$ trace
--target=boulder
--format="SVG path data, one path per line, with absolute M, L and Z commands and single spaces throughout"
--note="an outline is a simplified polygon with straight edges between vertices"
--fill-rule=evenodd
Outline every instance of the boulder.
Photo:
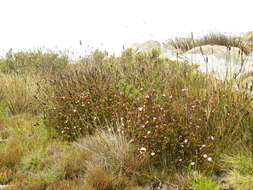
M 199 65 L 199 70 L 207 74 L 213 74 L 217 79 L 224 80 L 229 80 L 233 78 L 239 78 L 249 72 L 253 70 L 253 53 L 247 55 L 238 48 L 236 47 L 231 47 L 229 48 L 224 46 L 218 45 L 205 45 L 200 47 L 196 47 L 184 53 L 183 53 L 176 49 L 168 43 L 164 42 L 163 44 L 157 41 L 151 40 L 141 43 L 135 43 L 128 48 L 131 48 L 137 52 L 148 52 L 154 49 L 160 49 L 161 52 L 160 57 L 163 58 L 167 58 L 171 60 L 187 61 L 191 64 L 195 64 Z M 245 35 L 246 36 L 251 34 Z
M 161 45 L 160 42 L 152 40 L 149 40 L 151 41 L 147 41 L 142 43 L 136 43 L 132 44 L 129 48 L 132 48 L 133 50 L 147 52 L 152 50 L 153 49 L 161 49 Z
M 224 46 L 216 45 L 204 45 L 206 46 L 196 47 L 190 50 L 183 54 L 183 57 L 190 63 L 199 65 L 199 70 L 207 74 L 213 74 L 217 79 L 224 80 L 229 80 L 233 78 L 236 78 L 241 75 L 247 72 L 249 67 L 250 62 L 247 61 L 247 57 L 239 48 L 235 47 L 231 47 L 229 48 Z
M 184 61 L 184 57 L 182 56 L 182 52 L 179 52 L 181 51 L 168 44 L 164 43 L 163 42 L 161 49 L 161 53 L 160 57 L 163 58 L 167 58 L 171 60 L 173 60 Z
M 142 43 L 136 43 L 132 44 L 129 48 L 131 48 L 137 52 L 149 52 L 153 50 L 151 49 L 158 49 L 162 52 L 161 53 L 160 57 L 163 58 L 169 58 L 171 60 L 184 60 L 178 55 L 180 55 L 179 51 L 172 46 L 167 44 L 168 43 L 161 43 L 157 41 L 150 40 Z

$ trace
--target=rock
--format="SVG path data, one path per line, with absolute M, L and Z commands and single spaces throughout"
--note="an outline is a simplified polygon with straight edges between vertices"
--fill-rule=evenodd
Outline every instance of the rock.
M 160 49 L 161 52 L 160 57 L 163 58 L 167 58 L 171 60 L 183 61 L 187 61 L 191 64 L 195 64 L 199 65 L 199 71 L 209 74 L 213 74 L 217 79 L 222 80 L 229 80 L 235 78 L 235 79 L 239 78 L 243 76 L 247 73 L 253 70 L 253 53 L 249 54 L 248 56 L 237 47 L 231 47 L 229 48 L 224 46 L 218 45 L 205 45 L 200 47 L 196 47 L 184 53 L 183 53 L 176 49 L 168 43 L 161 43 L 157 41 L 152 40 L 141 43 L 135 43 L 129 47 L 138 52 L 148 52 L 154 49 Z M 244 36 L 244 40 L 249 39 L 248 35 L 249 36 L 253 35 L 253 31 L 252 33 L 246 33 Z
M 151 49 L 158 49 L 162 52 L 161 53 L 160 57 L 163 58 L 169 58 L 171 60 L 179 60 L 183 61 L 183 59 L 180 55 L 179 51 L 172 46 L 167 44 L 168 43 L 161 43 L 157 41 L 150 40 L 142 43 L 136 43 L 132 44 L 129 48 L 131 48 L 137 52 L 149 52 L 153 50 Z
M 206 46 L 197 47 L 190 50 L 183 54 L 183 55 L 189 63 L 195 64 L 199 65 L 199 70 L 202 72 L 209 74 L 213 74 L 217 79 L 224 80 L 229 80 L 233 78 L 248 72 L 250 62 L 247 62 L 247 56 L 238 48 L 234 47 L 228 48 L 224 46 L 214 45 L 204 45 Z
M 142 43 L 136 43 L 132 44 L 129 48 L 131 48 L 135 50 L 140 51 L 147 52 L 152 50 L 153 49 L 161 49 L 161 45 L 158 41 L 150 40 L 151 41 L 147 41 Z
M 184 56 L 183 58 L 181 52 L 172 46 L 170 45 L 165 44 L 167 43 L 163 43 L 161 47 L 161 53 L 160 57 L 163 58 L 167 58 L 174 61 L 179 60 L 177 61 L 182 61 L 184 60 Z

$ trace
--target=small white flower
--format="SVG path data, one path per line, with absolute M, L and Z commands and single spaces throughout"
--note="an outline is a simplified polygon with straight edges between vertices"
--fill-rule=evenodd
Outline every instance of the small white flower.
M 210 162 L 213 160 L 211 159 L 213 158 L 209 157 L 206 159 Z
M 147 134 L 150 134 L 151 132 L 152 131 L 148 131 Z
M 75 109 L 73 110 L 74 114 L 77 110 Z
M 138 109 L 139 111 L 143 111 L 143 107 L 139 107 Z
M 145 98 L 149 98 L 148 94 L 146 97 L 145 95 Z
M 207 146 L 205 145 L 204 143 L 201 147 L 203 148 Z
M 206 158 L 208 157 L 207 154 L 204 154 L 203 157 Z
M 180 159 L 179 158 L 179 162 L 182 162 L 184 160 Z
M 148 150 L 144 147 L 143 147 L 139 149 L 141 150 L 139 151 L 143 152 L 146 152 Z
M 145 125 L 140 126 L 143 128 L 145 128 Z
M 210 140 L 214 140 L 214 137 L 213 136 L 209 137 L 212 139 Z
M 191 165 L 194 166 L 195 164 L 195 162 L 191 162 Z
M 152 151 L 151 156 L 154 156 L 156 154 L 153 152 Z
M 188 141 L 188 139 L 186 139 L 182 142 L 187 143 Z
M 158 118 L 154 117 L 153 116 L 153 120 L 156 120 Z

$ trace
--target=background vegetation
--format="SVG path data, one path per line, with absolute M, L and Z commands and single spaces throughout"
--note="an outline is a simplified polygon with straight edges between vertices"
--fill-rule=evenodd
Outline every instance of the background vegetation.
M 203 190 L 222 189 L 226 186 L 237 189 L 253 189 L 252 152 L 253 132 L 252 128 L 253 118 L 252 96 L 243 89 L 234 89 L 234 81 L 219 81 L 198 71 L 197 66 L 191 65 L 186 62 L 179 62 L 159 58 L 159 50 L 153 50 L 148 53 L 135 53 L 130 49 L 126 49 L 119 58 L 97 50 L 88 56 L 73 62 L 65 55 L 59 53 L 35 51 L 14 53 L 10 51 L 0 62 L 0 184 L 8 184 L 7 189 L 52 189 L 119 190 L 148 189 L 162 187 Z

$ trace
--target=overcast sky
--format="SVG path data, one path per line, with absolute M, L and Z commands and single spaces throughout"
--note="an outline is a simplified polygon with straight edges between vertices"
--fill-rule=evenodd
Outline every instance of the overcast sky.
M 197 35 L 203 34 L 211 31 L 226 32 L 230 34 L 237 34 L 248 31 L 253 30 L 253 14 L 252 10 L 253 4 L 252 0 L 148 0 L 0 0 L 0 49 L 24 49 L 42 47 L 64 49 L 69 48 L 75 51 L 81 51 L 85 52 L 85 48 L 100 48 L 108 50 L 110 52 L 118 52 L 122 50 L 123 45 L 127 46 L 135 42 L 139 42 L 147 40 L 158 40 L 162 41 L 175 36 L 181 36 L 188 35 L 192 32 Z M 78 44 L 81 39 L 83 47 Z

